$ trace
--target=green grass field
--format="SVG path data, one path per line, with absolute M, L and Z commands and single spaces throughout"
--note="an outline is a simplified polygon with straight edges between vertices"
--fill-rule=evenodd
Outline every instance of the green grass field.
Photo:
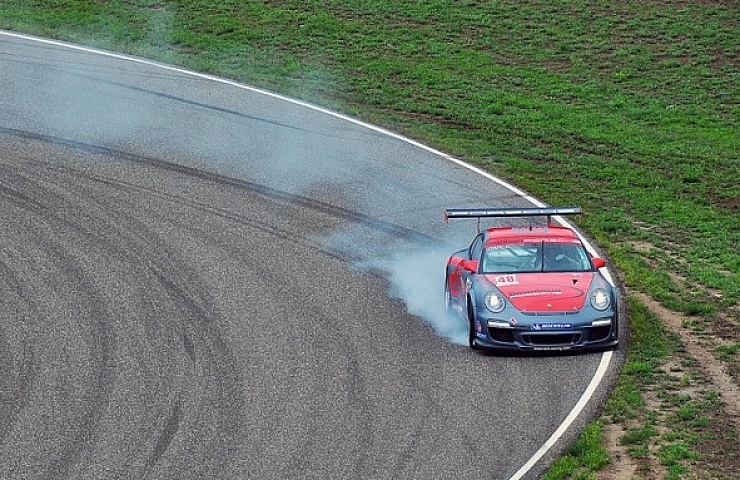
M 718 362 L 723 362 L 737 383 L 740 373 L 740 148 L 739 107 L 740 20 L 737 1 L 599 1 L 477 1 L 301 0 L 57 1 L 0 0 L 0 27 L 134 54 L 240 80 L 342 111 L 405 134 L 490 170 L 552 205 L 579 204 L 587 212 L 579 223 L 606 249 L 630 288 L 646 293 L 670 309 L 689 316 L 692 328 L 708 338 Z M 633 343 L 624 374 L 603 418 L 584 431 L 583 443 L 598 433 L 603 422 L 642 419 L 642 431 L 652 420 L 665 422 L 644 442 L 654 448 L 634 449 L 636 461 L 670 458 L 664 447 L 678 444 L 665 434 L 688 431 L 679 444 L 689 452 L 666 467 L 671 478 L 686 478 L 709 461 L 703 453 L 702 426 L 673 420 L 670 402 L 666 402 L 664 419 L 650 419 L 639 398 L 672 380 L 657 375 L 646 381 L 644 372 L 671 359 L 681 347 L 667 345 L 660 322 L 633 299 Z M 591 478 L 604 462 L 579 461 L 548 478 Z

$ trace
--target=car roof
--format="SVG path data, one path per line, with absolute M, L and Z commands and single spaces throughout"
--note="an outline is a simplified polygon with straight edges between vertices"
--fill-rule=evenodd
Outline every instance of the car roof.
M 582 243 L 574 231 L 569 228 L 560 226 L 550 225 L 551 226 L 515 227 L 494 227 L 486 229 L 485 246 L 497 245 L 509 243 L 532 243 L 547 242 Z

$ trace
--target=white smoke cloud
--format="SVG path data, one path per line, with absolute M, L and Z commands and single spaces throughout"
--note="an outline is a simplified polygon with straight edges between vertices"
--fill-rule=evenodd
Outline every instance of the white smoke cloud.
M 406 248 L 387 257 L 355 263 L 358 268 L 382 272 L 390 283 L 390 296 L 403 300 L 409 313 L 420 318 L 431 326 L 438 335 L 456 345 L 467 345 L 467 327 L 463 321 L 447 313 L 444 304 L 444 285 L 445 267 L 447 259 L 452 252 L 441 247 L 420 245 L 412 246 L 406 245 Z

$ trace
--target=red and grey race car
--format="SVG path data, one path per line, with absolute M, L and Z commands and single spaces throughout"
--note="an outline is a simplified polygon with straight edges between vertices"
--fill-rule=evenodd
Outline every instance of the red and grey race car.
M 469 325 L 468 344 L 473 348 L 528 351 L 545 350 L 606 349 L 618 346 L 618 320 L 617 291 L 599 270 L 605 267 L 605 259 L 591 256 L 573 229 L 552 224 L 551 215 L 581 214 L 580 207 L 560 208 L 488 209 L 446 209 L 445 218 L 477 218 L 479 232 L 468 248 L 456 252 L 448 259 L 445 278 L 445 297 L 447 310 L 458 316 Z M 480 218 L 485 217 L 534 217 L 547 217 L 547 222 L 540 225 L 493 227 L 480 232 Z

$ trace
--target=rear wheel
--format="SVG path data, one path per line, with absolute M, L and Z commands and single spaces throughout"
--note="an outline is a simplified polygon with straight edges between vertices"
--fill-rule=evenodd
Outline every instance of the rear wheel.
M 446 275 L 444 293 L 445 306 L 445 309 L 448 314 L 453 312 L 452 311 L 452 301 L 449 283 L 449 279 Z

